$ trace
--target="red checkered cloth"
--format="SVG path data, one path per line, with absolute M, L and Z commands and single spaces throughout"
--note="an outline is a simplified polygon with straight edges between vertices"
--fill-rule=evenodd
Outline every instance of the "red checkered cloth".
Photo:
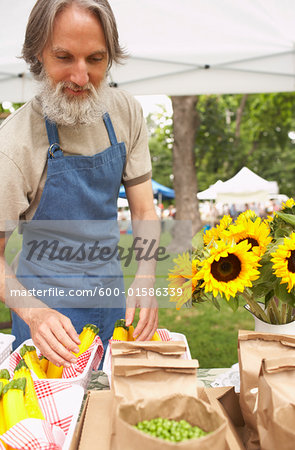
M 94 351 L 95 352 L 90 369 L 97 370 L 101 361 L 104 351 L 102 342 L 99 336 L 97 336 L 93 342 L 87 351 L 86 351 L 78 357 L 76 364 L 72 364 L 69 368 L 64 368 L 62 376 L 64 379 L 76 377 L 82 373 L 86 367 L 90 357 Z
M 63 379 L 73 378 L 78 376 L 84 372 L 91 355 L 95 352 L 91 365 L 88 370 L 97 370 L 98 368 L 104 352 L 102 342 L 99 336 L 96 336 L 93 342 L 87 351 L 80 355 L 77 360 L 76 364 L 72 364 L 69 368 L 64 368 L 62 376 Z M 22 346 L 21 346 L 13 352 L 10 356 L 9 361 L 9 371 L 12 377 L 15 368 L 21 359 L 20 355 L 19 350 Z M 32 371 L 32 376 L 34 380 L 38 380 L 36 376 Z M 37 355 L 41 354 L 37 348 Z
M 168 341 L 172 340 L 170 332 L 166 329 L 157 329 L 158 334 L 162 341 Z
M 52 450 L 61 449 L 63 445 L 73 419 L 73 412 L 79 408 L 81 404 L 83 396 L 83 389 L 82 387 L 56 381 L 39 380 L 34 382 L 36 393 L 38 397 L 39 403 L 46 420 L 36 419 L 25 419 L 14 426 L 1 436 L 1 440 L 13 448 L 31 450 L 35 449 L 44 450 Z M 0 446 L 0 449 L 5 448 Z

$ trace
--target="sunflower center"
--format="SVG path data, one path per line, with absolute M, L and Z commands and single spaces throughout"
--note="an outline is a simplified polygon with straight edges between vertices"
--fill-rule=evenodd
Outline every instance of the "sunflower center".
M 259 245 L 258 241 L 254 238 L 246 237 L 248 238 L 242 239 L 237 243 L 243 242 L 241 241 L 247 240 L 250 245 L 251 243 L 251 246 L 248 251 L 251 251 L 252 247 L 256 246 L 260 246 Z
M 290 257 L 287 259 L 288 263 L 288 271 L 294 273 L 295 273 L 295 250 L 292 250 L 291 253 Z
M 226 257 L 221 257 L 218 261 L 214 261 L 211 266 L 211 273 L 216 280 L 219 281 L 228 282 L 237 278 L 241 271 L 241 263 L 238 257 L 234 254 L 230 254 Z

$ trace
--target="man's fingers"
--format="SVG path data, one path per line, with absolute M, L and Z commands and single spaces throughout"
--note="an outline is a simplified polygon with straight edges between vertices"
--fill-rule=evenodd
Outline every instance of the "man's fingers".
M 127 310 L 126 311 L 125 316 L 126 326 L 130 326 L 133 322 L 135 314 L 136 307 L 129 307 L 125 309 Z
M 59 341 L 64 343 L 65 346 L 70 350 L 76 353 L 80 350 L 79 349 L 78 346 L 81 344 L 79 336 L 72 324 L 70 320 L 65 315 L 62 321 L 62 327 L 64 328 L 59 329 L 58 328 L 56 333 L 55 334 Z
M 158 316 L 157 312 L 158 312 L 157 308 L 142 308 L 140 312 L 140 318 L 138 323 L 135 329 L 133 334 L 136 339 L 140 341 L 145 340 L 150 340 L 153 336 L 157 328 L 158 324 Z
M 42 354 L 48 358 L 52 363 L 58 366 L 70 366 L 71 363 L 76 363 L 77 359 L 64 345 L 60 343 L 49 328 L 47 331 L 46 339 L 40 337 L 35 339 L 37 345 Z

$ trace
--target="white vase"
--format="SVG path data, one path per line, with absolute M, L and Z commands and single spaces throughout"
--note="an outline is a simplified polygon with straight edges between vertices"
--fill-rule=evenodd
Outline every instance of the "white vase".
M 251 311 L 249 305 L 244 305 L 245 309 L 250 312 L 250 313 L 253 317 L 255 322 L 255 331 L 259 332 L 263 332 L 275 334 L 282 334 L 295 335 L 295 321 L 289 322 L 291 323 L 281 324 L 273 324 L 267 323 L 261 320 L 254 315 Z M 264 309 L 264 304 L 260 303 L 259 303 L 262 308 Z

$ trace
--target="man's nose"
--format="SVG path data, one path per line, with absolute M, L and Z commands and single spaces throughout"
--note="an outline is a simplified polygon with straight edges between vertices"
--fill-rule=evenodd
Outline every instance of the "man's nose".
M 73 70 L 71 76 L 71 81 L 81 87 L 85 86 L 88 82 L 89 81 L 89 77 L 88 70 L 86 62 L 82 61 L 79 61 L 74 65 Z

